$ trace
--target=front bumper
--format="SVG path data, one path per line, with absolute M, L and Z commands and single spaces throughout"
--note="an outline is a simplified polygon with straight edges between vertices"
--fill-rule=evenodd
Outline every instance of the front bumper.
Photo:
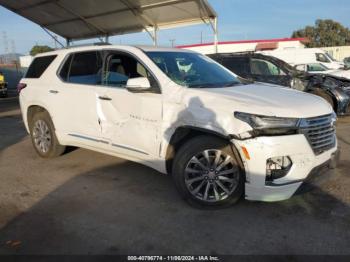
M 290 198 L 298 189 L 314 168 L 320 166 L 333 158 L 337 151 L 337 146 L 319 155 L 315 155 L 307 140 L 303 134 L 293 135 L 269 137 L 260 137 L 244 140 L 239 140 L 233 139 L 232 142 L 239 151 L 245 168 L 246 177 L 245 192 L 245 196 L 247 200 L 270 201 L 278 201 Z M 287 175 L 281 178 L 275 180 L 271 183 L 266 183 L 266 162 L 270 157 L 289 156 L 293 164 Z M 242 147 L 245 147 L 249 153 L 250 159 L 246 159 L 244 152 L 242 151 Z

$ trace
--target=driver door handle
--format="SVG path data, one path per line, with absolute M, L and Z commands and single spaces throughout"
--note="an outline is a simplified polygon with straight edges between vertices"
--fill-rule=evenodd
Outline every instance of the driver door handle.
M 99 96 L 100 101 L 101 100 L 110 101 L 113 99 L 107 96 Z

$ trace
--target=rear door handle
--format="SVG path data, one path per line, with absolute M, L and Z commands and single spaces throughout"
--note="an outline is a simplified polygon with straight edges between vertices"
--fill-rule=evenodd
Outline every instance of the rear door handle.
M 107 96 L 99 96 L 100 101 L 101 100 L 110 101 L 113 99 Z
M 50 93 L 55 94 L 59 93 L 59 91 L 55 90 L 49 90 Z

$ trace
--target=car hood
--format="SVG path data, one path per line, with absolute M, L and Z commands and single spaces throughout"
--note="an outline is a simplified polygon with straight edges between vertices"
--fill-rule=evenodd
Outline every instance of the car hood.
M 257 83 L 252 84 L 235 86 L 232 87 L 199 89 L 191 92 L 196 92 L 199 98 L 205 100 L 205 105 L 217 108 L 233 111 L 240 111 L 254 114 L 283 117 L 306 118 L 329 114 L 333 112 L 332 108 L 324 99 L 314 95 L 279 86 Z
M 350 79 L 350 70 L 331 70 L 333 71 L 328 71 L 327 74 L 339 77 Z

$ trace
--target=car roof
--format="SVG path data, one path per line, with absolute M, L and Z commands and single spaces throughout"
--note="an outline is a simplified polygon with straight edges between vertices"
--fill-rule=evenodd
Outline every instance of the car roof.
M 185 49 L 177 48 L 165 47 L 147 46 L 140 45 L 136 47 L 146 52 L 181 52 L 194 53 L 194 51 Z
M 282 60 L 272 56 L 259 53 L 251 52 L 238 52 L 234 53 L 220 53 L 209 55 L 211 57 L 245 57 L 249 58 L 248 57 L 264 59 L 270 61 L 278 62 L 282 62 L 285 63 Z
M 39 54 L 34 57 L 40 57 L 54 55 L 67 54 L 75 52 L 93 51 L 96 50 L 111 50 L 115 49 L 122 50 L 129 50 L 136 49 L 141 50 L 145 52 L 181 52 L 194 53 L 194 51 L 181 49 L 179 48 L 160 47 L 150 46 L 146 46 L 139 45 L 141 46 L 121 45 L 111 45 L 105 44 L 107 45 L 97 45 L 81 46 L 65 48 Z

